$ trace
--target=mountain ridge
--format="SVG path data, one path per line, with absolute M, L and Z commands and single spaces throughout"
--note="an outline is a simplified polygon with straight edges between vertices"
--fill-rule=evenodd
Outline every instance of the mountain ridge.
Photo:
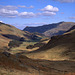
M 22 30 L 24 31 L 25 29 L 25 31 L 29 29 L 27 28 L 30 28 L 30 30 L 31 28 L 30 32 L 33 32 L 36 30 L 33 31 L 33 30 L 35 28 L 36 29 L 37 27 L 36 33 L 39 28 L 39 32 L 37 33 L 42 33 L 47 30 L 50 29 L 55 28 L 57 25 L 63 23 L 61 22 L 58 23 L 57 24 L 55 23 L 50 24 L 39 26 L 33 27 L 29 26 L 28 26 Z M 44 28 L 45 27 L 47 29 L 40 32 L 40 30 Z M 53 25 L 50 27 L 48 26 Z M 32 30 L 31 27 L 32 28 L 33 28 Z
M 32 33 L 32 32 L 36 32 L 44 34 L 45 36 L 49 36 L 50 37 L 56 35 L 60 35 L 64 33 L 72 27 L 75 23 L 73 22 L 63 22 L 65 21 L 57 23 L 56 23 L 44 25 L 43 26 L 31 27 L 27 27 L 22 30 L 24 31 L 28 31 Z

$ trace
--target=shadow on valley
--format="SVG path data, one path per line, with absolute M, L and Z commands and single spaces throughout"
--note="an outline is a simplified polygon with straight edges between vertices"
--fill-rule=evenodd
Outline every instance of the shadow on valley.
M 7 34 L 3 34 L 1 35 L 9 39 L 20 40 L 20 37 L 15 35 Z
M 41 40 L 42 38 L 37 36 L 36 34 L 31 34 L 31 36 L 24 34 L 24 36 L 28 37 L 28 38 L 32 40 L 30 41 L 36 41 L 36 42 Z

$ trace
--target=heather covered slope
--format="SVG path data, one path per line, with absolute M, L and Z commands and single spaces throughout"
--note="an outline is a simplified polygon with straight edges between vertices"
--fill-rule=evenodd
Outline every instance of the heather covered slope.
M 73 22 L 58 22 L 60 23 L 55 23 L 41 26 L 35 27 L 27 27 L 23 29 L 24 31 L 35 32 L 42 33 L 46 36 L 51 36 L 49 37 L 56 35 L 61 35 L 71 28 L 74 24 L 75 26 L 75 23 Z
M 49 42 L 47 42 L 49 43 L 39 49 L 35 51 L 33 51 L 26 55 L 28 56 L 28 57 L 36 59 L 40 59 L 51 60 L 75 60 L 75 29 L 71 31 L 62 35 L 54 36 L 53 36 Z

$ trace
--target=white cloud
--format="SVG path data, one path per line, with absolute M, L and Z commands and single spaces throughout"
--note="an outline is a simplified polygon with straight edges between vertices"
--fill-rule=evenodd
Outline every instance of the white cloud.
M 48 16 L 56 15 L 56 11 L 57 12 L 60 10 L 56 7 L 51 6 L 53 5 L 48 5 L 42 9 L 38 9 L 41 11 L 44 11 L 42 13 L 38 13 L 39 15 Z
M 16 17 L 16 16 L 18 13 L 19 12 L 15 10 L 11 10 L 3 8 L 1 9 L 0 10 L 0 16 L 5 17 Z
M 0 8 L 2 8 L 10 10 L 15 10 L 19 8 L 16 6 L 6 5 L 8 6 L 0 6 Z
M 36 16 L 37 15 L 32 12 L 21 12 L 19 15 L 20 17 L 25 18 L 31 18 Z
M 69 17 L 69 19 L 75 19 L 75 17 Z
M 56 15 L 56 11 L 60 10 L 56 7 L 50 6 L 52 5 L 48 5 L 44 8 L 39 10 L 43 11 L 42 12 L 36 13 L 32 12 L 28 12 L 24 11 L 26 12 L 20 12 L 22 13 L 18 12 L 17 8 L 18 10 L 19 7 L 24 8 L 35 8 L 32 6 L 28 7 L 19 5 L 20 6 L 13 6 L 10 5 L 6 6 L 0 6 L 0 17 L 5 17 L 14 18 L 18 16 L 18 17 L 25 18 L 32 18 L 42 16 L 49 16 Z
M 13 18 L 18 16 L 19 14 L 22 18 L 23 17 L 29 18 L 34 16 L 35 14 L 32 12 L 22 12 L 20 13 L 17 11 L 18 7 L 25 8 L 35 8 L 33 6 L 29 6 L 29 7 L 18 5 L 20 6 L 13 6 L 9 5 L 5 6 L 0 5 L 0 16 L 3 17 L 8 17 Z
M 39 10 L 44 11 L 55 12 L 59 11 L 60 10 L 56 7 L 51 6 L 53 5 L 48 5 L 42 9 Z
M 9 6 L 0 6 L 0 16 L 3 17 L 12 17 L 12 18 L 17 16 L 19 12 L 16 10 L 18 8 L 15 6 L 7 5 Z
M 57 15 L 56 14 L 55 12 L 51 12 L 45 11 L 47 12 L 43 12 L 42 15 L 47 16 Z
M 62 3 L 66 3 L 75 2 L 75 0 L 55 0 L 53 1 L 58 1 Z
M 51 12 L 45 11 L 46 12 L 39 13 L 27 12 L 23 12 L 19 13 L 19 17 L 26 18 L 30 18 L 42 16 L 52 16 L 57 14 L 55 12 Z

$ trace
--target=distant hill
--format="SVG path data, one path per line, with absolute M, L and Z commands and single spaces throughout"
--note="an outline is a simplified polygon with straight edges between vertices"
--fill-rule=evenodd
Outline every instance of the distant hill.
M 55 28 L 52 29 L 45 32 L 43 33 L 47 36 L 50 36 L 61 35 L 71 28 L 71 27 L 75 25 L 75 23 L 71 22 L 64 22 L 62 23 Z
M 61 23 L 54 24 L 50 24 L 41 26 L 35 27 L 28 27 L 28 26 L 22 30 L 27 31 L 34 33 L 33 32 L 43 33 L 48 30 L 56 27 L 63 22 L 59 22 Z
M 41 26 L 35 27 L 27 27 L 22 30 L 24 31 L 28 31 L 32 33 L 35 32 L 41 33 L 45 35 L 46 36 L 51 36 L 49 37 L 56 35 L 60 35 L 64 33 L 68 30 L 74 25 L 75 25 L 75 23 L 71 22 L 58 22 L 60 23 L 55 23 Z

